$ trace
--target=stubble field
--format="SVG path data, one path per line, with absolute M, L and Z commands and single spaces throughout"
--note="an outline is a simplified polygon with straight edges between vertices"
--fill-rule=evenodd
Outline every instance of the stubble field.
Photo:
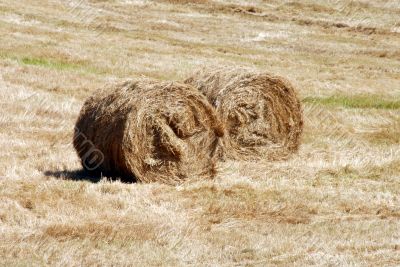
M 399 266 L 400 260 L 400 7 L 398 1 L 252 1 L 182 0 L 168 1 L 120 0 L 52 1 L 0 0 L 0 266 L 7 266 L 282 266 Z M 305 127 L 300 151 L 289 160 L 252 162 L 228 161 L 219 164 L 217 177 L 213 180 L 194 179 L 177 186 L 158 184 L 130 184 L 91 177 L 84 173 L 72 145 L 74 124 L 84 100 L 96 89 L 108 83 L 141 76 L 164 80 L 182 80 L 202 66 L 243 66 L 271 72 L 288 78 L 297 88 L 304 107 Z

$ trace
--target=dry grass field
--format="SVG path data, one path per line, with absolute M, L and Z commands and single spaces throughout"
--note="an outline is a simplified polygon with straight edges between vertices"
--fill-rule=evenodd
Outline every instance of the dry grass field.
M 173 0 L 156 1 L 136 0 L 53 0 L 31 1 L 0 0 L 0 266 L 331 266 L 400 266 L 400 3 L 396 0 L 271 1 Z M 84 100 L 95 90 L 105 84 L 129 78 L 142 76 L 165 80 L 182 80 L 201 66 L 248 66 L 287 77 L 298 89 L 304 107 L 305 127 L 301 150 L 288 161 L 268 162 L 250 162 L 228 161 L 219 164 L 217 177 L 213 180 L 194 179 L 178 186 L 158 184 L 130 184 L 89 176 L 83 172 L 72 144 L 74 124 Z

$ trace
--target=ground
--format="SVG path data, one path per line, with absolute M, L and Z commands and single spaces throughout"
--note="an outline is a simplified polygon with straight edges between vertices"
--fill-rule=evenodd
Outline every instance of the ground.
M 400 266 L 400 5 L 397 0 L 377 1 L 346 0 L 264 1 L 181 0 L 161 1 L 131 0 L 22 1 L 0 0 L 0 266 L 7 266 L 246 266 Z M 297 88 L 304 107 L 305 126 L 301 150 L 289 160 L 277 162 L 246 162 L 230 161 L 219 164 L 217 177 L 213 180 L 193 179 L 179 186 L 156 184 L 128 184 L 103 178 L 99 182 L 82 173 L 78 158 L 71 144 L 74 124 L 83 101 L 95 90 L 103 85 L 128 78 L 143 76 L 164 80 L 182 80 L 201 66 L 248 66 L 284 76 Z

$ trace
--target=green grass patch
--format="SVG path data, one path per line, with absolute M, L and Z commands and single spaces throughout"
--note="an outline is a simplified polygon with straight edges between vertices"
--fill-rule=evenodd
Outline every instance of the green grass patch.
M 18 64 L 28 66 L 34 66 L 63 71 L 75 71 L 83 73 L 98 74 L 102 74 L 106 72 L 106 70 L 101 70 L 95 67 L 88 65 L 84 63 L 76 63 L 68 62 L 56 59 L 48 59 L 41 57 L 23 56 L 1 52 L 0 53 L 0 60 L 9 60 L 16 61 Z
M 20 59 L 18 59 L 19 63 L 20 63 L 24 65 L 29 65 L 38 66 L 55 69 L 60 70 L 78 70 L 82 68 L 82 66 L 77 64 L 59 61 L 40 58 L 28 57 L 24 57 Z
M 380 109 L 400 109 L 400 100 L 391 100 L 383 99 L 378 96 L 372 95 L 355 95 L 351 96 L 339 95 L 334 96 L 324 97 L 307 97 L 303 99 L 304 104 L 305 103 L 318 104 L 328 106 L 339 107 L 369 109 L 367 108 Z

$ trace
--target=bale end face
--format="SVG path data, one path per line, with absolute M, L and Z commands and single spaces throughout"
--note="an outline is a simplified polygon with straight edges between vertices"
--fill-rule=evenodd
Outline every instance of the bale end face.
M 243 69 L 220 68 L 212 71 L 202 70 L 186 80 L 185 82 L 199 89 L 216 109 L 225 126 L 226 135 L 223 139 L 223 145 L 224 157 L 236 159 L 247 159 L 254 160 L 263 159 L 278 160 L 286 158 L 298 150 L 303 128 L 303 118 L 301 104 L 292 85 L 285 79 L 265 73 L 255 72 Z

